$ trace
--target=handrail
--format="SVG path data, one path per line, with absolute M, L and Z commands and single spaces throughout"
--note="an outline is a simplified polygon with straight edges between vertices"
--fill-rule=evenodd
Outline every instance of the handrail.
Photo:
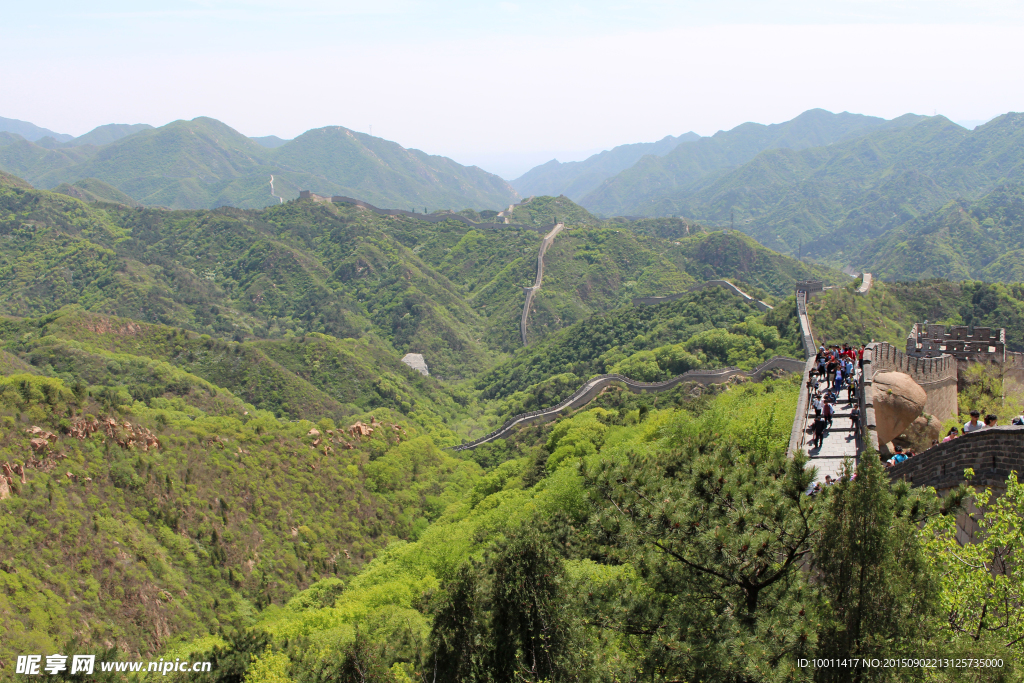
M 734 367 L 716 369 L 692 370 L 661 382 L 642 382 L 617 374 L 605 374 L 590 379 L 568 397 L 555 406 L 520 414 L 511 418 L 496 430 L 474 441 L 454 447 L 454 451 L 468 450 L 501 437 L 522 423 L 536 421 L 542 418 L 554 416 L 566 408 L 584 405 L 591 400 L 587 395 L 614 382 L 623 382 L 631 391 L 666 391 L 685 381 L 700 381 L 700 379 L 717 379 L 721 381 L 739 375 L 759 379 L 766 371 L 777 367 L 794 372 L 804 368 L 804 361 L 777 355 L 748 372 Z

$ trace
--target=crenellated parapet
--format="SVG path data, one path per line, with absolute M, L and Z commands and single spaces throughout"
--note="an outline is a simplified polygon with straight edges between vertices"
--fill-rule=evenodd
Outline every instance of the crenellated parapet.
M 945 354 L 963 361 L 1004 363 L 1006 349 L 1006 336 L 1005 329 L 996 329 L 985 327 L 972 327 L 957 325 L 948 327 L 944 325 L 918 323 L 913 326 L 907 339 L 907 354 L 914 356 L 935 356 Z
M 874 353 L 872 357 L 872 364 L 875 372 L 889 371 L 902 372 L 911 376 L 917 383 L 922 385 L 952 379 L 955 385 L 957 377 L 957 359 L 950 355 L 940 355 L 936 357 L 919 357 L 906 354 L 893 345 L 886 342 L 878 342 L 874 345 Z

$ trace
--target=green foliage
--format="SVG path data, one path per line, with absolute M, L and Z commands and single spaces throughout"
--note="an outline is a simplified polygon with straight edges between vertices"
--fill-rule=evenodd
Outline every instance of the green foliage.
M 969 281 L 922 280 L 917 282 L 875 283 L 866 295 L 857 295 L 850 286 L 814 295 L 808 303 L 808 311 L 816 339 L 820 342 L 843 342 L 866 343 L 873 340 L 890 342 L 902 347 L 911 327 L 915 322 L 952 325 L 968 325 L 1007 329 L 1007 350 L 1024 351 L 1024 286 L 1017 284 L 998 284 Z
M 814 560 L 827 609 L 823 611 L 819 652 L 821 657 L 914 657 L 920 654 L 937 624 L 938 598 L 937 575 L 927 561 L 916 528 L 919 519 L 899 512 L 896 496 L 890 489 L 888 478 L 876 455 L 869 451 L 860 461 L 853 482 L 847 476 L 826 491 Z M 923 678 L 923 672 L 901 672 L 894 680 L 908 680 L 907 675 Z
M 919 534 L 919 541 L 938 570 L 941 578 L 940 596 L 933 607 L 941 613 L 948 625 L 950 640 L 968 646 L 969 650 L 1002 655 L 1012 659 L 1024 655 L 1024 624 L 1019 607 L 1024 599 L 1018 558 L 1024 548 L 1021 521 L 1024 516 L 1024 486 L 1018 480 L 1016 473 L 1011 473 L 1006 483 L 1006 491 L 997 497 L 991 489 L 976 489 L 970 510 L 957 517 L 950 515 L 932 518 Z M 971 535 L 970 542 L 962 543 L 963 530 L 957 524 L 965 525 Z
M 730 364 L 753 365 L 774 355 L 796 355 L 797 338 L 781 338 L 777 328 L 765 326 L 759 312 L 718 287 L 691 293 L 680 299 L 659 305 L 632 307 L 593 317 L 554 335 L 540 343 L 517 352 L 511 360 L 484 376 L 477 384 L 486 398 L 511 396 L 526 410 L 558 402 L 542 403 L 543 397 L 513 396 L 555 375 L 567 373 L 582 379 L 615 369 L 636 371 L 662 378 L 673 368 L 690 367 L 698 357 L 700 367 L 718 367 Z M 791 335 L 792 329 L 788 326 L 783 332 Z

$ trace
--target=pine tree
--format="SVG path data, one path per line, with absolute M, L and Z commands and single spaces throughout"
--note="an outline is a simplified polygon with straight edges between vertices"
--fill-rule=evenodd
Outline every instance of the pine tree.
M 814 499 L 804 494 L 814 475 L 802 453 L 787 460 L 784 448 L 766 447 L 755 439 L 744 446 L 722 438 L 713 415 L 680 432 L 670 453 L 631 454 L 626 458 L 608 462 L 589 475 L 604 510 L 593 519 L 594 541 L 614 562 L 630 563 L 638 572 L 638 581 L 625 586 L 602 607 L 604 625 L 629 635 L 634 645 L 646 652 L 641 665 L 644 680 L 742 681 L 801 680 L 808 675 L 796 662 L 812 653 L 816 631 L 813 619 L 815 599 L 801 566 L 807 563 L 815 520 Z
M 876 455 L 869 452 L 862 457 L 853 480 L 844 476 L 824 493 L 822 522 L 816 538 L 813 568 L 824 599 L 818 652 L 821 657 L 852 658 L 920 657 L 924 655 L 923 646 L 934 629 L 938 597 L 938 577 L 928 562 L 918 538 L 917 519 L 911 513 L 925 508 L 899 499 Z M 921 670 L 868 671 L 862 668 L 820 669 L 815 676 L 821 681 L 913 680 L 924 675 Z M 934 492 L 923 492 L 934 498 Z

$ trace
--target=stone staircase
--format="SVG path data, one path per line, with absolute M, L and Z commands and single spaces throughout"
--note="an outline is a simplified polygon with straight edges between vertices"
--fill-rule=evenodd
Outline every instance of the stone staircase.
M 847 394 L 845 387 L 840 393 L 835 407 L 836 411 L 833 417 L 833 426 L 826 430 L 821 448 L 811 448 L 810 444 L 814 436 L 813 432 L 814 412 L 813 406 L 807 401 L 806 427 L 803 436 L 803 448 L 810 458 L 810 465 L 818 469 L 817 480 L 823 482 L 826 474 L 836 478 L 841 471 L 844 459 L 848 458 L 855 463 L 861 447 L 860 435 L 854 430 L 850 416 L 854 403 L 846 398 Z M 807 392 L 806 385 L 802 391 Z

